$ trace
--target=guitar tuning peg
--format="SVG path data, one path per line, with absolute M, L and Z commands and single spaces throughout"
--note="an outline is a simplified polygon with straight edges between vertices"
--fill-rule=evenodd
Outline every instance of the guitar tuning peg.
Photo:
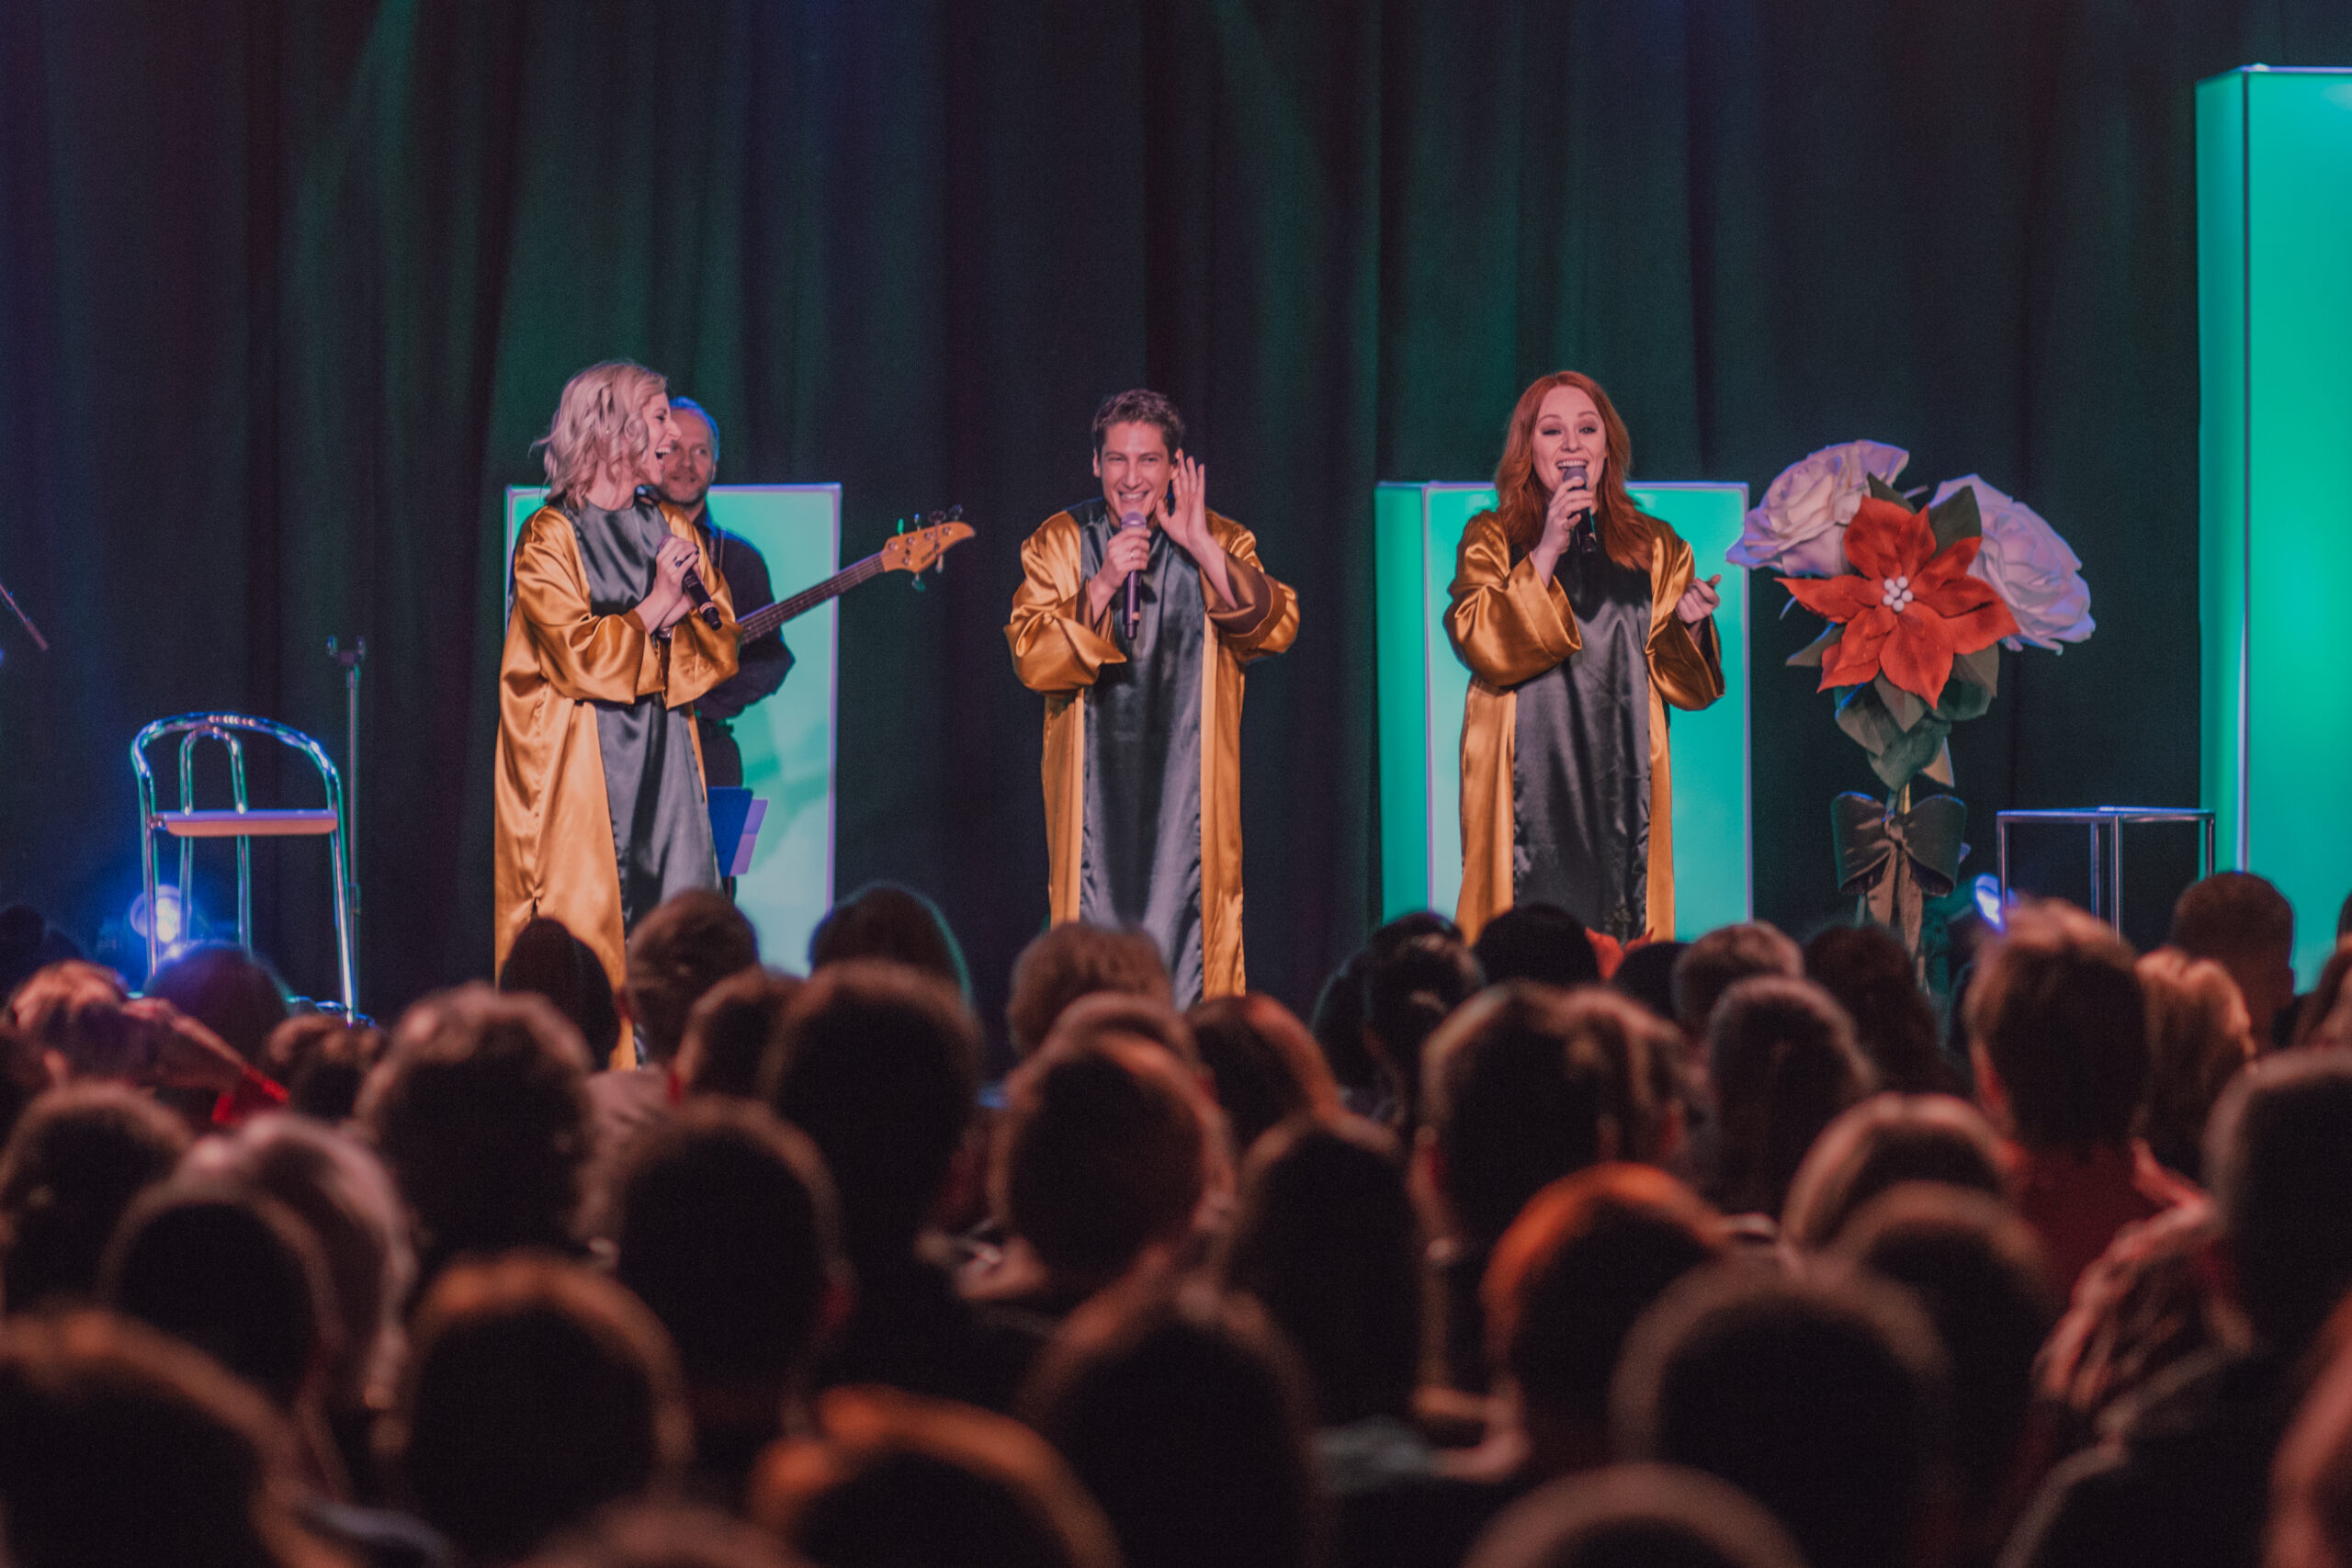
M 930 525 L 936 526 L 944 521 L 944 513 L 935 509 L 930 515 Z
M 963 515 L 963 509 L 959 503 L 950 507 L 947 512 L 947 520 L 951 522 L 961 522 Z
M 903 535 L 906 530 L 906 519 L 902 517 L 897 520 L 895 532 L 899 535 Z
M 919 572 L 913 575 L 913 583 L 914 591 L 921 592 L 925 591 L 926 585 L 924 576 Z

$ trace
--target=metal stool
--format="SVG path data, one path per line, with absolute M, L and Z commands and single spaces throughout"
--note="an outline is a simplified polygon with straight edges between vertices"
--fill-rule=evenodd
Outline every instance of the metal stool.
M 2197 822 L 2202 825 L 2199 878 L 2211 874 L 2215 864 L 2215 818 L 2211 810 L 2107 806 L 2089 808 L 2018 810 L 1996 812 L 1996 835 L 2001 907 L 2006 911 L 2009 892 L 2008 831 L 2013 822 L 2087 825 L 2090 834 L 2091 914 L 2102 917 L 2119 934 L 2122 897 L 2122 827 L 2126 824 Z M 2102 834 L 2110 836 L 2103 861 Z
M 156 721 L 139 731 L 130 747 L 139 789 L 150 976 L 162 962 L 155 836 L 159 830 L 180 840 L 179 892 L 184 911 L 191 899 L 195 840 L 234 838 L 238 855 L 238 941 L 251 950 L 251 840 L 255 837 L 325 836 L 330 837 L 341 998 L 346 1015 L 356 1010 L 356 966 L 351 926 L 343 794 L 338 771 L 317 741 L 288 726 L 243 714 L 189 713 Z M 253 809 L 248 807 L 242 740 L 242 734 L 265 735 L 308 758 L 322 778 L 327 803 L 322 808 Z M 194 804 L 193 750 L 198 739 L 209 737 L 224 744 L 230 760 L 234 806 L 231 810 L 198 810 Z M 179 734 L 180 809 L 159 811 L 146 750 L 154 740 Z

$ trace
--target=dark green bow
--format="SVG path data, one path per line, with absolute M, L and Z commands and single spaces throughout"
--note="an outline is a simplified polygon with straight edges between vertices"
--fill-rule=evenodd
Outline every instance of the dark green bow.
M 1847 793 L 1833 797 L 1833 837 L 1841 892 L 1860 896 L 1869 917 L 1897 931 L 1916 964 L 1920 962 L 1924 897 L 1941 897 L 1952 892 L 1966 848 L 1962 840 L 1966 817 L 1965 804 L 1950 795 L 1932 795 L 1903 810 L 1861 794 Z
M 1964 851 L 1966 807 L 1956 796 L 1939 794 L 1924 798 L 1905 812 L 1893 812 L 1883 801 L 1857 793 L 1845 793 L 1833 797 L 1833 839 L 1841 893 L 1866 894 L 1879 886 L 1902 853 L 1923 890 L 1930 897 L 1942 897 L 1954 888 Z

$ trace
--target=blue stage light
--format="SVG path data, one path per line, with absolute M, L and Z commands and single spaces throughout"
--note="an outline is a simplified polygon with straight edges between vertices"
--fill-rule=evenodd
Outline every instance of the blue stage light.
M 186 945 L 187 919 L 180 890 L 173 885 L 158 884 L 154 911 L 155 941 L 165 957 L 173 956 Z M 150 935 L 151 912 L 146 894 L 142 892 L 134 898 L 126 918 L 134 932 L 143 941 Z
M 1999 880 L 1996 874 L 1985 874 L 1975 877 L 1973 885 L 1973 896 L 1978 914 L 1996 930 L 2005 928 L 2005 912 L 2002 905 Z

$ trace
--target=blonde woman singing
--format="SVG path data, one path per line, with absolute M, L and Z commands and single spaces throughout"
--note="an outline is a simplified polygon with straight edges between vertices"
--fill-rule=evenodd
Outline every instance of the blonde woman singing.
M 494 827 L 496 961 L 502 964 L 517 932 L 536 915 L 558 919 L 597 953 L 616 990 L 623 982 L 626 931 L 672 894 L 719 886 L 691 704 L 737 670 L 736 628 L 726 585 L 687 522 L 662 510 L 639 489 L 656 484 L 673 440 L 664 378 L 639 365 L 611 361 L 582 371 L 568 383 L 542 446 L 550 495 L 520 531 L 512 563 L 510 619 L 502 660 Z M 719 626 L 707 626 L 689 596 L 689 575 L 697 578 L 718 610 Z

